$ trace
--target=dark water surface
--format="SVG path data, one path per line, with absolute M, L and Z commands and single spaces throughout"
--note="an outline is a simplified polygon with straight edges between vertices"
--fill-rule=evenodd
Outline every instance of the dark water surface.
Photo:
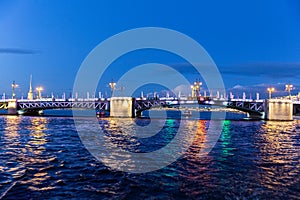
M 185 119 L 180 122 L 188 128 L 185 129 L 187 135 L 191 132 L 195 133 L 192 145 L 182 157 L 172 164 L 160 170 L 141 174 L 135 174 L 117 171 L 107 167 L 91 155 L 81 142 L 71 117 L 34 117 L 0 116 L 0 196 L 4 199 L 47 199 L 52 198 L 61 199 L 65 198 L 74 199 L 186 199 L 300 199 L 300 120 L 288 122 L 225 120 L 221 122 L 224 126 L 220 138 L 210 153 L 204 157 L 199 155 L 199 150 L 205 146 L 207 128 L 211 121 Z M 107 118 L 98 121 L 106 134 L 115 144 L 136 150 L 135 145 L 139 144 L 142 151 L 149 151 L 166 145 L 172 137 L 164 137 L 158 136 L 152 141 L 143 142 L 128 138 L 128 132 L 134 124 L 147 124 L 147 119 L 116 119 Z M 154 119 L 156 123 L 163 125 L 163 133 L 171 135 L 178 125 L 178 120 L 172 119 L 163 120 L 159 119 Z M 88 124 L 89 118 L 82 118 L 82 124 Z

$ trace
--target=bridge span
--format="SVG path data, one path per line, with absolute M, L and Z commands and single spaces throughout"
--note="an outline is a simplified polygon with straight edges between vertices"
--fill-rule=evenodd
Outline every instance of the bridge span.
M 142 111 L 159 107 L 175 107 L 187 105 L 198 105 L 217 106 L 230 108 L 242 111 L 248 113 L 251 118 L 265 118 L 265 115 L 270 106 L 266 106 L 267 100 L 239 99 L 227 99 L 203 97 L 191 99 L 163 98 L 148 99 L 146 98 L 135 98 L 127 97 L 118 99 L 116 96 L 117 101 L 123 103 L 119 104 L 112 104 L 113 98 L 103 99 L 105 98 L 81 99 L 46 99 L 26 100 L 22 99 L 16 100 L 17 99 L 0 100 L 0 109 L 5 109 L 9 111 L 9 114 L 35 114 L 42 110 L 55 109 L 85 109 L 115 112 L 114 110 L 126 109 L 127 115 L 133 117 L 137 116 L 141 116 Z M 300 102 L 294 101 L 295 102 L 290 102 L 292 106 L 292 114 L 300 113 Z M 273 99 L 272 104 L 276 104 L 276 108 L 283 103 L 290 103 L 287 101 Z M 125 106 L 127 109 L 123 108 L 124 104 L 124 99 L 130 99 Z M 127 106 L 131 106 L 129 110 Z
M 138 114 L 143 111 L 146 110 L 157 107 L 171 107 L 183 105 L 203 105 L 214 106 L 225 107 L 234 109 L 249 113 L 250 116 L 254 117 L 259 117 L 263 116 L 264 108 L 264 100 L 260 100 L 238 99 L 231 99 L 231 100 L 212 98 L 204 98 L 200 99 L 196 100 L 136 100 L 135 103 L 135 108 Z
M 85 109 L 104 110 L 109 110 L 109 102 L 108 100 L 92 101 L 94 100 L 78 101 L 71 101 L 68 100 L 64 101 L 18 101 L 18 109 L 21 110 L 38 110 L 57 109 L 69 109 L 73 108 L 80 109 Z

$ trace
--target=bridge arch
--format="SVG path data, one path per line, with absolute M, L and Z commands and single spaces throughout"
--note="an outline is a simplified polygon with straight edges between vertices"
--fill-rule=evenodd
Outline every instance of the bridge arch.
M 141 116 L 141 113 L 146 110 L 149 110 L 153 108 L 169 107 L 173 107 L 181 105 L 203 105 L 216 106 L 229 108 L 248 113 L 250 117 L 255 118 L 262 118 L 263 116 L 264 110 L 263 101 L 224 101 L 220 100 L 212 101 L 213 100 L 205 101 L 184 101 L 186 102 L 185 104 L 183 100 L 182 102 L 178 101 L 178 103 L 167 103 L 172 101 L 151 100 L 145 100 L 143 101 L 135 101 L 135 104 L 136 116 Z
M 109 101 L 106 100 L 102 101 L 71 101 L 65 100 L 67 101 L 22 101 L 18 102 L 18 104 L 17 109 L 19 114 L 25 114 L 36 115 L 40 114 L 40 111 L 47 110 L 69 109 L 76 109 L 97 110 L 109 110 Z

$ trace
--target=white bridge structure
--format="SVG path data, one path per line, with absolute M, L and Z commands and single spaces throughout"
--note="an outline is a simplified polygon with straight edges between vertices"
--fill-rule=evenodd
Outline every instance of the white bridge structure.
M 7 109 L 9 114 L 23 114 L 34 115 L 39 113 L 43 110 L 56 109 L 85 109 L 101 111 L 109 111 L 111 117 L 132 117 L 141 116 L 141 113 L 145 110 L 160 107 L 175 107 L 187 105 L 198 105 L 217 106 L 230 108 L 242 111 L 248 113 L 249 117 L 256 118 L 274 120 L 293 120 L 293 114 L 300 113 L 300 101 L 294 101 L 283 99 L 269 99 L 265 100 L 241 99 L 227 99 L 221 98 L 201 97 L 190 99 L 164 98 L 143 98 L 121 97 L 114 97 L 110 98 L 100 98 L 78 99 L 57 99 L 51 98 L 30 100 L 20 99 L 12 99 L 0 100 L 0 109 Z

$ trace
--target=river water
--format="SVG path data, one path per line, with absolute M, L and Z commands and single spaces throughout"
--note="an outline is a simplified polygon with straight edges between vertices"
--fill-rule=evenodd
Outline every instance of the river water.
M 73 199 L 229 199 L 299 199 L 300 193 L 300 120 L 285 122 L 239 120 L 232 117 L 221 121 L 223 128 L 220 136 L 215 146 L 206 156 L 199 156 L 199 150 L 205 146 L 207 130 L 211 121 L 207 119 L 184 118 L 180 121 L 187 129 L 186 134 L 194 133 L 193 141 L 186 153 L 173 163 L 159 170 L 141 174 L 118 171 L 105 165 L 92 156 L 82 143 L 75 127 L 72 117 L 40 117 L 18 116 L 0 116 L 0 199 L 60 199 L 64 198 Z M 134 149 L 137 144 L 136 139 L 128 138 L 127 132 L 137 124 L 146 125 L 150 119 L 117 119 L 105 118 L 98 121 L 100 125 L 110 139 L 119 145 Z M 146 142 L 141 146 L 140 151 L 152 151 L 167 144 L 172 137 L 166 137 L 156 136 L 155 140 Z M 176 127 L 179 121 L 172 118 L 166 120 L 155 118 L 155 123 L 161 124 L 169 135 L 176 134 Z M 89 118 L 82 117 L 82 124 L 88 124 Z

